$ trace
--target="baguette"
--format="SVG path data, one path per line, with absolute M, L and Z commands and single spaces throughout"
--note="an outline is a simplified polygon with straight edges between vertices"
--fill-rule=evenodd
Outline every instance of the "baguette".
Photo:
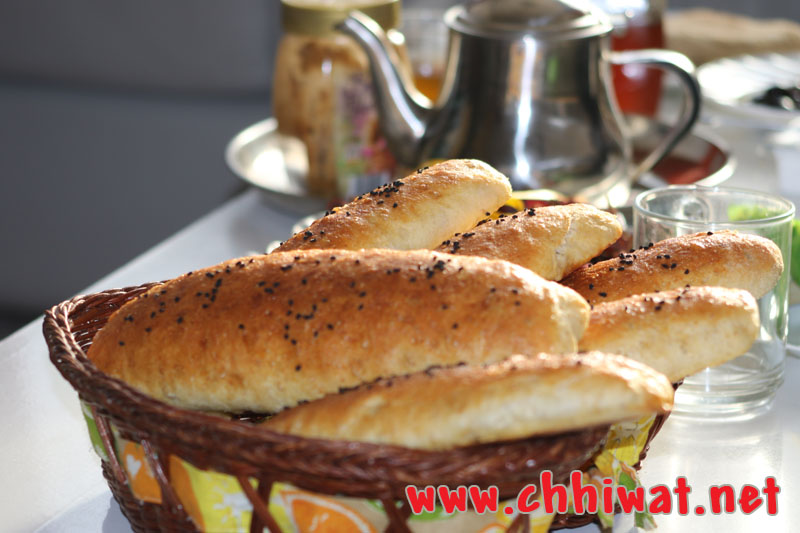
M 748 350 L 759 334 L 759 316 L 757 304 L 753 296 L 745 290 L 716 287 L 695 287 L 638 295 L 595 306 L 591 312 L 589 326 L 578 344 L 583 351 L 599 350 L 624 355 L 651 367 L 664 374 L 674 383 L 707 367 L 721 364 L 742 354 Z
M 549 280 L 559 280 L 600 253 L 621 236 L 622 228 L 616 216 L 586 204 L 571 204 L 567 205 L 530 209 L 494 220 L 484 219 L 477 226 L 468 232 L 454 236 L 440 245 L 437 250 L 453 254 L 470 255 L 507 260 L 529 269 Z
M 577 291 L 592 305 L 620 299 L 633 295 L 673 289 L 688 286 L 715 286 L 745 289 L 758 299 L 775 286 L 783 270 L 783 263 L 780 248 L 767 238 L 727 231 L 700 233 L 668 239 L 619 257 L 580 268 L 560 282 Z
M 463 232 L 474 226 L 479 220 L 501 206 L 510 198 L 511 188 L 507 178 L 485 163 L 475 160 L 450 160 L 421 170 L 409 176 L 357 197 L 352 201 L 317 220 L 305 230 L 296 234 L 278 247 L 276 251 L 331 248 L 351 250 L 373 248 L 409 250 L 414 249 L 431 249 L 456 232 Z
M 541 354 L 533 357 L 515 356 L 501 363 L 486 366 L 437 369 L 398 378 L 382 380 L 283 411 L 263 423 L 266 427 L 281 432 L 308 437 L 362 441 L 432 450 L 440 450 L 469 445 L 560 433 L 637 418 L 652 413 L 669 411 L 672 406 L 673 388 L 664 376 L 645 366 L 624 357 L 594 352 L 582 355 L 556 356 Z
M 359 251 L 310 250 L 272 254 L 230 261 L 160 284 L 116 311 L 94 339 L 87 355 L 99 369 L 160 400 L 182 407 L 226 412 L 276 412 L 282 408 L 380 378 L 422 370 L 433 365 L 478 364 L 498 361 L 523 351 L 574 352 L 588 320 L 588 304 L 576 293 L 508 262 L 419 251 L 365 250 Z

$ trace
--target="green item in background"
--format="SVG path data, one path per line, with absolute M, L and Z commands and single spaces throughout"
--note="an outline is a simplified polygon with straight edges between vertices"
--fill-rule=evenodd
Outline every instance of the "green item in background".
M 751 220 L 767 218 L 782 214 L 779 212 L 774 212 L 764 207 L 748 205 L 735 205 L 728 208 L 728 216 L 731 221 L 736 221 Z M 792 243 L 790 259 L 790 276 L 794 283 L 800 285 L 800 220 L 794 219 L 792 227 Z
M 792 237 L 791 259 L 790 274 L 792 279 L 796 284 L 800 285 L 800 220 L 793 220 Z

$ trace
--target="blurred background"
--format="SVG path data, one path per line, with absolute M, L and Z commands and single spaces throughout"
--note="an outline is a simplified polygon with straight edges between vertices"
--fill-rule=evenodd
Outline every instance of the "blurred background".
M 225 166 L 222 153 L 227 142 L 241 129 L 271 115 L 270 90 L 274 56 L 280 33 L 279 0 L 169 0 L 69 0 L 3 0 L 0 4 L 0 174 L 5 185 L 0 198 L 0 339 L 37 317 L 46 308 L 78 292 L 241 191 L 244 186 Z M 786 18 L 800 23 L 800 3 L 777 0 L 668 0 L 668 10 L 707 7 L 760 18 Z M 404 7 L 430 6 L 434 1 L 403 0 Z M 441 8 L 458 2 L 443 1 Z

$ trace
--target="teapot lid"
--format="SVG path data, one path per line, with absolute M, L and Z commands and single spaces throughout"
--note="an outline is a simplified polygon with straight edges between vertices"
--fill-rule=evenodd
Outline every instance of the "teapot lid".
M 481 0 L 450 8 L 445 16 L 448 26 L 461 33 L 494 38 L 516 38 L 527 35 L 557 38 L 571 38 L 586 37 L 611 32 L 612 26 L 608 16 L 586 0 Z

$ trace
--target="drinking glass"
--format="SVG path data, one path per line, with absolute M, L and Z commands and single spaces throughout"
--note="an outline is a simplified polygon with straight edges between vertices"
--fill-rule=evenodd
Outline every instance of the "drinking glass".
M 768 238 L 780 248 L 784 263 L 784 270 L 776 286 L 768 293 L 758 300 L 761 326 L 759 336 L 748 352 L 735 359 L 717 367 L 709 368 L 685 379 L 683 385 L 678 388 L 675 399 L 675 413 L 728 419 L 751 417 L 768 408 L 783 380 L 785 346 L 788 324 L 788 296 L 792 225 L 795 209 L 791 202 L 781 197 L 757 191 L 721 187 L 673 186 L 642 192 L 634 201 L 633 237 L 635 247 L 682 235 L 708 231 L 735 230 Z

